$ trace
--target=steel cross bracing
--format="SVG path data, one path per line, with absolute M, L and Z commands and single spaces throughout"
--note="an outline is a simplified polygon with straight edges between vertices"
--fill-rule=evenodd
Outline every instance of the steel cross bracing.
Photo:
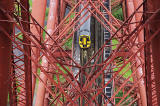
M 160 31 L 159 29 L 148 37 L 145 41 L 139 42 L 138 43 L 136 39 L 141 35 L 139 33 L 147 26 L 151 23 L 148 23 L 155 18 L 154 17 L 160 12 L 158 10 L 144 20 L 135 20 L 135 22 L 132 21 L 136 14 L 137 13 L 142 13 L 142 11 L 139 11 L 144 2 L 137 7 L 134 12 L 129 15 L 123 22 L 115 18 L 107 8 L 104 4 L 104 1 L 96 0 L 92 1 L 90 0 L 80 1 L 76 2 L 68 14 L 53 31 L 51 34 L 47 29 L 47 31 L 35 20 L 26 7 L 22 2 L 15 1 L 16 8 L 12 11 L 8 12 L 0 8 L 4 15 L 9 18 L 8 22 L 12 22 L 14 29 L 18 30 L 18 33 L 14 30 L 12 35 L 4 30 L 1 26 L 0 30 L 3 31 L 12 42 L 13 49 L 12 56 L 12 64 L 10 77 L 11 79 L 11 87 L 10 91 L 11 93 L 9 97 L 10 103 L 11 106 L 14 105 L 32 105 L 33 99 L 31 93 L 31 85 L 26 83 L 31 82 L 30 74 L 31 70 L 26 68 L 27 66 L 31 66 L 31 62 L 34 63 L 41 73 L 43 73 L 49 83 L 43 80 L 37 72 L 33 71 L 32 70 L 32 74 L 42 83 L 42 85 L 49 94 L 48 99 L 48 104 L 51 105 L 73 105 L 73 106 L 85 104 L 93 106 L 98 104 L 97 96 L 101 96 L 103 105 L 111 104 L 114 105 L 122 105 L 143 104 L 142 99 L 147 95 L 141 95 L 140 84 L 145 77 L 145 73 L 144 69 L 141 75 L 137 77 L 140 68 L 145 65 L 143 58 L 139 56 L 144 49 L 145 45 L 149 43 Z M 111 35 L 105 42 L 99 50 L 97 50 L 83 66 L 76 62 L 72 56 L 71 53 L 64 49 L 64 45 L 66 41 L 74 35 L 85 22 L 91 16 L 95 18 Z M 26 27 L 28 25 L 34 25 L 37 32 L 45 31 L 45 41 L 42 36 L 38 37 L 32 33 Z M 113 92 L 110 98 L 103 90 L 112 82 L 114 82 L 112 86 Z M 103 58 L 104 52 L 106 47 L 112 48 L 108 57 L 100 63 L 97 61 L 101 58 Z M 36 59 L 31 55 L 31 51 L 33 51 L 33 47 L 38 49 L 40 54 Z M 81 71 L 86 78 L 84 83 L 82 87 L 78 79 Z M 103 81 L 105 81 L 104 73 L 108 75 L 112 74 L 111 78 L 104 84 Z M 44 58 L 48 65 L 46 67 L 36 60 L 43 60 L 42 57 Z M 81 70 L 75 75 L 73 72 L 73 67 Z M 96 80 L 100 77 L 102 78 L 102 82 L 98 84 L 97 86 Z M 30 19 L 30 21 L 23 17 L 23 11 Z M 131 27 L 134 29 L 130 30 L 131 25 L 135 24 L 136 22 L 136 27 Z M 104 12 L 108 15 L 111 21 L 106 18 Z M 118 41 L 115 44 L 111 43 L 114 40 Z M 90 70 L 89 72 L 85 72 L 86 69 Z M 128 72 L 131 73 L 125 77 Z M 80 98 L 84 100 L 79 102 Z M 20 35 L 24 35 L 21 38 Z M 50 43 L 48 45 L 48 39 Z M 0 20 L 1 21 L 7 21 L 5 20 Z M 27 63 L 29 65 L 24 65 Z

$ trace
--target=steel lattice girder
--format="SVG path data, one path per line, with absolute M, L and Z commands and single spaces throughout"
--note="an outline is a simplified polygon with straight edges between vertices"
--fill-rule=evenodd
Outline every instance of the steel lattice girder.
M 138 43 L 134 40 L 139 36 L 139 34 L 144 28 L 159 12 L 158 10 L 143 23 L 141 22 L 137 23 L 137 27 L 131 31 L 127 31 L 127 28 L 132 24 L 131 20 L 136 13 L 136 11 L 141 7 L 139 6 L 122 25 L 117 21 L 105 7 L 101 1 L 79 1 L 73 8 L 70 12 L 61 22 L 55 29 L 52 35 L 46 32 L 43 27 L 42 28 L 33 17 L 29 14 L 34 25 L 38 26 L 41 30 L 45 31 L 48 37 L 46 41 L 42 42 L 33 34 L 24 30 L 23 26 L 17 23 L 20 23 L 24 21 L 20 20 L 21 17 L 15 13 L 15 17 L 16 21 L 8 14 L 5 15 L 10 19 L 9 21 L 13 22 L 16 28 L 18 28 L 27 40 L 31 42 L 31 44 L 25 44 L 18 38 L 16 34 L 14 36 L 10 36 L 7 32 L 3 31 L 11 40 L 16 46 L 15 47 L 23 52 L 26 57 L 34 63 L 47 78 L 51 83 L 49 86 L 44 82 L 36 72 L 32 72 L 42 83 L 51 96 L 51 103 L 56 104 L 62 104 L 60 105 L 68 104 L 77 105 L 79 97 L 83 97 L 86 104 L 97 104 L 97 99 L 95 98 L 99 95 L 102 95 L 104 104 L 108 104 L 110 102 L 113 104 L 115 104 L 114 98 L 119 98 L 115 96 L 121 91 L 123 91 L 123 95 L 117 105 L 124 104 L 126 102 L 131 104 L 142 98 L 137 97 L 137 93 L 139 93 L 138 88 L 138 84 L 144 77 L 144 73 L 141 77 L 137 77 L 137 80 L 132 85 L 129 85 L 130 79 L 134 77 L 139 67 L 145 65 L 142 61 L 138 66 L 134 65 L 137 63 L 136 57 L 137 59 L 137 54 L 142 52 L 145 45 L 151 41 L 159 32 L 160 30 L 158 30 L 148 38 L 145 42 Z M 84 8 L 88 10 L 85 12 L 90 12 L 91 15 L 85 18 L 85 22 L 88 17 L 92 16 L 95 17 L 98 21 L 105 29 L 109 30 L 112 35 L 110 39 L 98 50 L 84 66 L 82 66 L 74 61 L 74 60 L 62 47 L 68 38 L 72 37 L 73 35 L 79 28 L 84 22 L 79 23 L 84 16 L 78 16 L 83 12 Z M 45 57 L 50 67 L 44 67 L 33 58 L 35 57 L 30 56 L 29 52 L 25 51 L 23 47 L 19 45 L 30 45 L 31 47 L 35 47 L 43 54 L 39 57 L 39 61 L 43 57 Z M 112 70 L 117 69 L 113 73 L 112 77 L 105 85 L 103 84 L 97 86 L 95 80 L 100 76 L 104 74 L 104 70 L 111 64 L 113 65 Z M 105 99 L 106 96 L 103 92 L 104 89 L 113 79 L 115 83 L 114 87 L 117 89 L 113 94 L 111 98 L 107 102 Z M 80 89 L 80 83 L 78 79 L 79 73 L 75 76 L 73 75 L 71 67 L 79 68 L 80 71 L 84 71 L 84 75 L 86 75 L 86 80 L 84 86 Z M 98 65 L 96 61 L 100 59 L 100 56 L 104 54 L 101 52 L 108 46 L 112 47 L 116 45 L 116 49 L 112 51 L 111 55 L 105 60 Z M 116 85 L 118 82 L 128 70 L 132 68 L 133 66 L 135 70 L 132 70 L 132 74 L 127 78 L 122 81 L 123 85 Z M 118 26 L 113 26 L 112 23 L 105 19 L 104 14 L 98 9 L 103 8 L 110 17 L 114 24 L 116 22 Z M 107 42 L 111 41 L 116 38 L 119 42 L 115 45 L 107 45 L 106 47 Z M 67 56 L 62 56 L 58 58 L 55 56 L 57 51 L 61 51 Z M 78 12 L 74 11 L 81 5 L 85 6 Z M 87 69 L 96 70 L 89 73 L 87 73 L 83 70 Z M 52 42 L 48 48 L 47 40 L 51 40 Z M 122 71 L 129 63 L 130 65 L 126 71 Z M 73 19 L 68 19 L 72 14 L 76 14 Z M 132 50 L 135 46 L 137 48 L 133 54 Z M 51 74 L 56 76 L 56 80 L 50 75 Z M 128 86 L 130 86 L 130 90 L 122 90 L 129 87 Z M 90 64 L 92 60 L 95 60 L 94 64 Z M 56 39 L 52 37 L 57 35 L 58 32 L 58 36 Z M 129 56 L 122 53 L 131 53 Z M 119 62 L 118 58 L 123 58 Z M 126 99 L 129 94 L 130 98 Z M 117 31 L 116 27 L 120 28 Z M 140 61 L 141 59 L 139 56 L 138 58 Z M 131 91 L 137 91 L 134 93 Z M 20 59 L 19 61 L 24 61 Z M 93 85 L 97 87 L 92 87 Z

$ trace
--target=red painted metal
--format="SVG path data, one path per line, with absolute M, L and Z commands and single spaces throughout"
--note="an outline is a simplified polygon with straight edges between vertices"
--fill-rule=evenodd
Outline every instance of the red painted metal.
M 21 97 L 26 100 L 26 104 L 27 106 L 31 106 L 32 104 L 32 72 L 31 67 L 32 69 L 31 64 L 31 60 L 27 58 L 29 57 L 26 55 L 24 55 L 24 74 L 25 72 L 24 77 L 25 79 L 24 84 L 24 85 L 26 93 L 25 92 L 26 98 Z M 21 12 L 22 18 L 23 21 L 28 21 L 28 22 L 30 21 L 29 12 L 28 14 L 25 10 L 26 8 L 28 12 L 29 10 L 29 4 L 28 0 L 21 0 L 20 3 L 25 7 L 23 8 L 22 6 L 21 10 L 22 8 Z M 23 43 L 25 44 L 23 44 L 25 52 L 27 52 L 30 57 L 31 55 L 31 46 L 29 45 L 24 45 L 27 44 L 31 44 L 29 40 L 25 37 L 23 37 Z M 22 26 L 23 28 L 26 32 L 30 32 L 30 24 L 27 24 L 24 22 L 22 22 Z
M 67 7 L 65 2 L 63 1 L 65 0 L 60 0 L 60 4 L 59 9 L 60 7 L 60 14 L 59 12 L 60 17 L 60 21 L 62 21 L 65 15 L 65 13 L 66 7 Z
M 137 57 L 135 57 L 136 61 L 137 61 L 136 66 L 142 65 L 136 70 L 138 70 L 136 75 L 136 79 L 137 77 L 139 79 L 142 75 L 143 77 L 144 71 L 145 73 L 143 66 L 144 66 L 142 61 L 144 60 L 143 52 L 144 54 L 143 50 L 142 52 L 137 54 Z M 138 7 L 142 2 L 143 1 L 138 1 L 141 3 L 137 3 L 137 1 L 133 0 L 127 0 L 126 2 L 127 8 L 127 10 L 128 14 L 126 15 L 130 16 L 135 10 L 134 8 L 138 8 Z M 146 106 L 147 104 L 146 96 L 146 92 L 143 78 L 139 83 L 139 89 L 141 98 L 141 102 L 142 106 Z M 143 29 L 139 34 L 138 38 L 135 38 L 135 43 L 144 42 L 143 37 L 144 39 Z M 138 16 L 138 13 L 136 13 L 135 16 L 133 16 L 130 22 L 132 23 L 133 22 L 138 22 L 138 21 L 140 22 L 142 18 L 143 17 L 139 15 L 139 17 L 137 16 L 137 19 L 136 16 L 137 14 Z M 136 27 L 136 24 L 132 24 L 128 27 L 130 28 L 129 31 L 133 31 Z M 136 51 L 136 49 L 138 49 L 135 45 L 132 50 L 133 53 L 137 52 Z M 143 8 L 142 6 L 139 10 L 139 11 L 141 10 L 142 12 Z M 138 82 L 136 80 L 134 81 Z M 136 69 L 131 69 L 134 70 Z M 142 60 L 141 58 L 142 56 Z
M 59 1 L 57 0 L 50 0 L 49 11 L 47 25 L 47 30 L 48 34 L 52 35 L 50 34 L 52 34 L 54 29 L 56 26 L 56 25 L 58 22 L 57 18 L 58 14 L 57 15 L 58 11 L 58 5 Z M 46 94 L 46 98 L 44 98 L 45 96 L 45 91 L 46 93 L 45 86 L 42 84 L 44 83 L 39 82 L 37 92 L 36 100 L 35 105 L 38 106 L 43 106 L 49 104 L 48 98 L 49 100 L 49 94 Z M 47 72 L 48 71 L 52 70 L 49 68 L 52 67 L 47 61 L 47 59 L 44 55 L 42 58 L 42 66 L 47 68 Z M 46 85 L 47 83 L 47 75 L 46 77 L 44 73 L 40 73 L 40 77 L 43 81 Z M 45 40 L 47 40 L 46 44 L 48 44 L 46 47 L 49 48 L 49 43 L 50 45 L 52 42 L 52 41 L 47 39 L 50 37 L 46 34 L 45 36 Z M 56 36 L 51 36 L 54 38 L 56 38 Z M 45 99 L 45 104 L 44 102 Z
M 9 87 L 10 80 L 9 75 L 11 64 L 11 57 L 12 45 L 11 41 L 7 38 L 5 33 L 3 32 L 5 31 L 11 34 L 9 35 L 12 36 L 13 32 L 13 25 L 12 23 L 4 22 L 0 22 L 1 23 L 0 26 L 0 91 L 1 89 L 0 93 L 1 97 L 0 95 L 0 104 L 4 106 L 8 105 L 7 104 L 9 88 L 10 86 Z M 9 20 L 8 17 L 4 17 L 4 15 L 6 12 L 13 11 L 13 1 L 11 0 L 6 0 L 4 1 L 0 1 L 1 8 L 0 13 L 0 20 Z
M 159 47 L 160 43 L 159 42 L 160 40 L 159 35 L 153 39 L 151 43 L 149 43 L 146 47 L 146 61 L 147 65 L 146 63 L 147 72 L 146 77 L 147 75 L 147 87 L 148 101 L 148 105 L 159 105 L 160 103 L 160 90 L 159 92 L 160 87 L 158 77 L 160 75 L 159 70 L 159 64 L 158 66 L 159 60 L 159 52 L 160 54 Z M 150 23 L 146 28 L 146 39 L 148 39 L 149 35 L 155 32 L 159 29 L 159 15 L 156 15 L 156 16 Z M 145 15 L 145 17 L 149 17 L 152 13 L 159 10 L 159 6 L 158 8 L 159 2 L 155 0 L 154 1 L 148 0 L 145 6 L 145 8 L 148 13 L 148 14 Z
M 27 81 L 31 81 L 30 77 L 31 63 L 32 61 L 32 74 L 34 75 L 33 80 L 36 78 L 40 81 L 37 89 L 35 105 L 41 106 L 46 105 L 72 105 L 76 106 L 83 101 L 79 102 L 80 98 L 84 98 L 84 105 L 85 104 L 98 105 L 98 96 L 102 96 L 103 105 L 110 103 L 113 105 L 131 105 L 138 104 L 143 106 L 147 106 L 146 103 L 155 105 L 159 103 L 159 89 L 157 76 L 159 75 L 157 64 L 159 60 L 155 59 L 159 52 L 156 53 L 156 48 L 160 47 L 158 44 L 160 28 L 154 24 L 154 20 L 158 18 L 159 10 L 152 10 L 152 14 L 147 15 L 142 23 L 142 14 L 147 13 L 143 11 L 142 7 L 144 2 L 140 1 L 136 2 L 132 2 L 132 9 L 131 6 L 127 9 L 128 15 L 123 22 L 116 19 L 104 5 L 103 1 L 99 0 L 89 0 L 74 2 L 71 0 L 51 0 L 48 20 L 47 25 L 47 30 L 46 32 L 43 25 L 44 23 L 44 17 L 46 1 L 37 1 L 33 4 L 32 15 L 29 13 L 26 0 L 22 2 L 14 1 L 18 8 L 11 12 L 3 15 L 9 19 L 6 21 L 14 23 L 14 28 L 19 29 L 19 33 L 15 33 L 13 29 L 14 35 L 12 36 L 2 27 L 0 27 L 6 38 L 9 38 L 12 42 L 13 46 L 12 61 L 12 65 L 10 73 L 11 84 L 10 93 L 12 97 L 10 100 L 10 104 L 19 105 L 32 105 L 31 86 Z M 101 25 L 105 29 L 110 31 L 112 35 L 99 50 L 95 51 L 93 55 L 88 60 L 85 65 L 82 66 L 75 61 L 71 54 L 72 51 L 68 51 L 63 48 L 65 48 L 64 44 L 68 39 L 73 37 L 74 33 L 78 31 L 82 24 L 91 16 L 95 18 Z M 113 84 L 114 91 L 111 97 L 107 97 L 104 93 L 104 89 L 112 80 L 114 85 Z M 78 72 L 75 76 L 72 71 L 73 67 L 82 71 L 86 78 L 83 87 L 79 80 L 80 72 Z M 65 8 L 60 9 L 61 13 L 59 13 L 57 8 L 59 4 L 63 7 L 64 4 L 69 5 L 71 9 L 67 16 L 64 17 Z M 108 58 L 104 61 L 103 59 L 103 52 L 107 47 L 114 48 Z M 122 4 L 123 0 L 115 0 L 112 6 L 118 9 L 117 5 Z M 104 80 L 108 73 L 113 73 L 113 75 L 109 81 L 104 84 Z M 143 50 L 146 46 L 150 48 L 146 50 L 150 52 L 150 54 L 146 54 L 146 61 L 144 62 L 145 57 L 144 57 L 143 53 L 149 53 Z M 116 39 L 117 40 L 117 44 L 108 45 L 108 43 Z M 105 19 L 105 14 L 109 15 L 111 22 Z M 98 85 L 96 81 L 101 77 L 103 81 Z M 42 38 L 42 34 L 43 30 L 46 33 L 44 41 Z M 15 53 L 15 50 L 21 51 L 22 54 Z M 146 75 L 147 79 L 145 83 L 142 83 Z M 146 101 L 146 91 L 149 96 Z M 155 25 L 155 29 L 148 29 Z M 32 93 L 33 94 L 33 90 L 35 85 L 33 82 Z M 143 30 L 148 28 L 144 35 Z M 39 68 L 40 74 L 35 71 Z M 29 30 L 29 25 L 31 25 L 31 33 Z M 85 69 L 92 71 L 86 73 Z M 127 8 L 130 4 L 126 1 Z M 1 19 L 0 21 L 4 22 L 7 20 Z M 145 5 L 145 8 L 150 9 L 147 5 Z M 142 40 L 145 35 L 146 41 Z M 59 20 L 62 22 L 57 26 Z M 147 90 L 145 90 L 145 84 L 147 85 Z M 23 35 L 23 38 L 20 38 L 19 35 Z M 36 51 L 40 51 L 40 55 L 36 52 Z M 126 76 L 124 76 L 130 72 L 132 73 Z M 101 58 L 103 61 L 98 63 Z M 122 8 L 126 8 L 124 4 Z M 84 15 L 80 15 L 83 11 Z M 21 15 L 18 13 L 26 13 Z M 32 54 L 31 55 L 30 48 L 31 47 Z M 42 63 L 38 62 L 42 59 Z M 143 73 L 139 72 L 143 69 Z M 132 80 L 136 77 L 136 81 Z M 149 82 L 153 80 L 153 84 Z M 89 16 L 84 16 L 89 13 Z M 149 74 L 154 73 L 153 76 Z M 154 87 L 157 89 L 150 89 Z M 40 5 L 41 2 L 45 3 Z M 38 8 L 42 5 L 41 9 Z M 38 7 L 34 6 L 38 4 Z M 148 31 L 152 30 L 152 33 Z M 60 19 L 57 18 L 59 15 Z M 153 65 L 154 69 L 151 68 Z
M 32 15 L 39 24 L 43 27 L 44 27 L 45 17 L 46 6 L 47 0 L 33 0 L 32 7 Z M 33 24 L 31 24 L 30 28 L 33 35 L 34 34 L 37 38 L 38 39 L 44 40 L 42 38 L 42 36 L 43 32 L 40 27 L 37 26 L 34 22 L 34 21 L 31 20 L 31 22 L 33 22 Z M 35 47 L 30 48 L 32 49 L 31 55 L 34 57 L 38 64 L 39 60 L 38 60 L 40 53 L 39 55 L 39 50 Z M 32 96 L 33 98 L 34 94 L 36 83 L 36 78 L 32 73 L 32 92 L 33 96 Z M 37 72 L 38 69 L 34 63 L 32 61 L 32 71 Z

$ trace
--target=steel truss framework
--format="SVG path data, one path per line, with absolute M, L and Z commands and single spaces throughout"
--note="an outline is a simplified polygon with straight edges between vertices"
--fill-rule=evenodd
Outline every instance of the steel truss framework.
M 103 1 L 99 0 L 80 0 L 76 3 L 68 0 L 65 0 L 72 8 L 68 14 L 60 23 L 54 30 L 51 34 L 47 29 L 47 31 L 37 22 L 29 12 L 29 8 L 27 2 L 19 2 L 15 0 L 14 4 L 16 8 L 12 11 L 8 12 L 0 8 L 0 9 L 9 20 L 7 21 L 13 23 L 13 34 L 10 34 L 1 27 L 0 30 L 3 31 L 12 42 L 13 49 L 12 56 L 12 66 L 10 70 L 11 85 L 10 94 L 10 106 L 18 105 L 22 106 L 25 105 L 29 106 L 32 105 L 33 100 L 32 96 L 31 73 L 41 82 L 46 90 L 49 94 L 49 105 L 71 105 L 75 106 L 79 104 L 90 104 L 91 106 L 98 105 L 98 101 L 97 96 L 102 95 L 102 104 L 107 106 L 108 102 L 114 105 L 121 105 L 144 104 L 144 100 L 142 96 L 147 96 L 142 94 L 141 88 L 147 84 L 149 84 L 143 79 L 150 76 L 146 76 L 145 67 L 144 57 L 141 55 L 144 51 L 146 46 L 150 44 L 151 40 L 155 38 L 160 31 L 160 29 L 153 33 L 147 36 L 146 40 L 140 42 L 136 40 L 142 35 L 140 33 L 149 25 L 151 20 L 153 20 L 156 15 L 160 13 L 160 11 L 158 10 L 144 20 L 142 16 L 146 14 L 139 10 L 141 9 L 145 2 L 139 5 L 132 14 L 126 18 L 123 22 L 115 18 L 108 9 L 104 6 Z M 95 52 L 84 66 L 82 66 L 75 61 L 72 57 L 72 52 L 65 50 L 63 46 L 68 39 L 73 37 L 74 34 L 86 20 L 92 15 L 104 28 L 110 32 L 112 36 L 105 43 L 99 50 Z M 108 98 L 104 93 L 105 87 L 109 85 L 114 80 L 113 87 L 115 90 L 111 98 Z M 114 48 L 112 52 L 108 58 L 100 63 L 97 61 L 103 57 L 103 50 L 108 47 Z M 33 62 L 41 73 L 43 73 L 47 78 L 47 82 L 43 80 L 37 72 L 31 71 L 31 62 Z M 37 32 L 41 35 L 41 31 L 46 32 L 45 39 L 41 36 L 40 39 L 30 31 L 30 25 L 32 25 L 36 28 Z M 31 56 L 31 51 L 33 51 L 33 47 L 38 49 L 40 53 L 39 57 L 35 59 L 35 58 Z M 112 72 L 112 78 L 106 83 L 104 83 L 104 78 L 108 74 L 103 72 L 107 69 L 108 73 Z M 81 82 L 78 78 L 81 73 L 83 73 L 86 77 L 86 81 L 82 87 Z M 78 68 L 80 71 L 75 76 L 72 71 L 72 67 Z M 116 0 L 112 5 L 115 9 L 117 7 L 115 6 L 124 1 Z M 137 13 L 142 14 L 140 20 L 133 19 Z M 101 83 L 97 86 L 96 80 L 100 77 L 103 79 Z M 46 65 L 36 61 L 44 60 L 41 58 L 45 58 L 44 63 L 48 63 Z M 105 14 L 109 15 L 111 21 L 109 21 L 105 18 Z M 112 42 L 114 39 L 118 42 L 115 44 L 108 44 L 108 42 Z M 126 77 L 124 77 L 129 70 L 132 73 Z M 76 10 L 79 9 L 80 5 L 84 5 L 78 13 Z M 155 104 L 158 103 L 155 95 L 155 101 L 153 101 Z M 87 9 L 83 15 L 79 15 L 85 10 L 83 9 Z M 92 70 L 89 72 L 85 72 L 86 69 Z M 90 15 L 86 17 L 85 16 L 88 12 Z M 84 22 L 80 20 L 85 17 Z M 102 12 L 99 10 L 101 9 L 105 10 Z M 20 31 L 17 34 L 15 30 Z M 137 27 L 133 27 L 134 24 Z M 139 76 L 138 73 L 142 73 Z M 48 45 L 48 41 L 50 42 Z M 5 21 L 7 20 L 0 20 Z

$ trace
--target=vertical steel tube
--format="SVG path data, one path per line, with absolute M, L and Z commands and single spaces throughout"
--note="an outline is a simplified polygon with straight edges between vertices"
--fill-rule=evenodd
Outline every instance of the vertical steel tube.
M 28 56 L 24 55 L 24 67 L 25 65 L 24 69 L 25 73 L 24 75 L 25 75 L 24 79 L 25 78 L 24 84 L 26 93 L 26 105 L 28 106 L 32 106 L 32 79 L 31 64 L 31 60 L 28 59 Z M 24 6 L 27 11 L 25 11 L 21 6 L 22 11 L 21 12 L 22 20 L 28 22 L 30 21 L 29 17 L 29 13 L 26 12 L 29 11 L 29 1 L 27 0 L 22 0 L 20 1 L 23 6 Z M 26 32 L 30 32 L 30 24 L 23 22 L 22 23 L 23 28 Z M 24 47 L 25 52 L 30 56 L 31 56 L 31 50 L 30 45 L 23 45 Z M 30 42 L 24 35 L 23 40 L 23 42 L 26 44 L 30 44 Z
M 47 0 L 31 0 L 33 1 L 32 6 L 32 15 L 39 24 L 43 27 L 44 27 L 45 17 L 46 6 Z M 39 28 L 38 31 L 35 26 L 36 25 L 31 25 L 30 29 L 34 36 L 35 35 L 39 40 L 41 35 L 42 36 L 42 32 L 43 33 L 42 31 L 41 33 Z M 31 54 L 34 59 L 38 61 L 37 62 L 39 61 L 37 60 L 39 55 L 37 54 L 39 54 L 38 49 L 37 49 L 34 47 L 32 47 L 32 51 L 33 50 Z M 36 81 L 36 77 L 32 74 L 32 93 L 33 95 L 31 96 L 34 96 L 35 85 Z M 35 64 L 32 62 L 32 70 L 33 72 L 37 72 L 37 68 Z M 41 34 L 40 36 L 38 32 L 40 32 Z
M 144 106 L 148 105 L 147 104 L 146 89 L 144 83 L 142 83 L 142 80 L 139 84 L 140 93 L 142 105 Z M 136 22 L 138 22 L 142 21 L 143 13 L 143 6 L 139 9 L 139 13 L 136 13 L 135 16 Z M 143 0 L 133 0 L 134 6 L 135 11 L 143 2 Z M 143 30 L 139 33 L 138 37 L 138 41 L 139 43 L 144 42 L 144 30 Z M 143 72 L 138 71 L 137 73 L 137 77 L 139 78 L 145 73 L 143 73 L 145 69 L 144 64 L 142 67 Z M 144 63 L 144 50 L 142 50 L 139 56 L 141 57 L 142 61 L 141 61 L 143 65 Z
M 141 98 L 142 106 L 147 106 L 146 91 L 144 83 L 144 82 L 143 78 L 139 83 L 140 96 Z M 138 2 L 134 0 L 126 0 L 127 7 L 128 17 L 135 11 L 134 2 Z M 144 69 L 141 62 L 138 57 L 139 55 L 139 58 L 141 54 L 139 53 L 135 59 L 137 61 L 136 66 L 137 66 L 141 65 L 142 66 L 137 69 L 138 70 L 137 73 L 137 78 L 142 78 L 140 77 L 144 74 L 143 71 L 144 73 L 143 69 Z M 139 43 L 140 38 L 142 41 L 143 41 L 143 32 L 139 33 L 140 34 L 142 34 L 142 35 L 139 35 L 138 39 L 136 39 L 136 43 Z M 129 30 L 132 31 L 136 28 L 136 24 L 133 24 L 129 25 Z M 138 16 L 136 20 L 136 16 L 133 16 L 132 20 L 131 21 L 131 22 L 135 22 L 139 21 L 139 20 Z M 136 47 L 134 47 L 132 51 L 133 51 L 134 54 L 135 52 L 138 48 Z
M 13 29 L 12 23 L 6 22 L 0 22 L 0 27 L 2 27 L 3 29 L 0 28 L 0 105 L 3 106 L 7 106 L 8 95 L 9 91 L 8 93 L 9 87 L 9 72 L 11 68 L 11 54 L 12 46 L 11 42 L 7 36 L 7 35 L 4 34 L 3 30 L 4 30 L 10 34 L 12 37 L 12 33 Z M 1 0 L 0 3 L 0 5 L 1 9 L 6 10 L 4 11 L 9 12 L 13 11 L 13 0 Z M 0 10 L 0 20 L 8 20 L 8 18 L 6 17 L 4 12 Z
M 149 105 L 156 104 L 154 105 L 159 105 L 160 103 L 160 82 L 159 78 L 160 74 L 160 33 L 152 40 L 150 49 L 151 49 L 152 54 L 151 55 L 151 63 L 153 64 L 150 64 L 152 68 L 151 68 L 150 72 L 152 73 L 151 78 L 152 79 L 151 82 L 152 86 L 153 87 L 149 88 L 152 94 L 152 104 L 147 104 Z M 160 16 L 158 13 L 155 17 L 150 23 L 148 27 L 149 29 L 149 36 L 153 33 L 157 31 L 160 27 L 160 23 L 159 18 L 160 20 Z M 159 9 L 160 2 L 158 1 L 160 0 L 147 0 L 147 12 L 152 12 L 154 14 L 155 11 Z M 149 100 L 147 101 L 151 101 L 151 100 Z M 149 13 L 148 16 L 150 15 Z M 154 82 L 155 80 L 155 84 Z
M 142 21 L 143 13 L 143 6 L 141 6 L 139 10 L 138 9 L 139 13 L 136 13 L 135 16 L 136 21 L 138 22 Z M 143 0 L 133 0 L 134 6 L 134 10 L 136 10 L 143 2 Z M 144 42 L 144 31 L 143 30 L 139 33 L 138 40 L 140 42 Z M 144 51 L 143 50 L 143 52 L 144 52 Z M 144 58 L 144 55 L 143 56 Z
M 53 32 L 57 22 L 56 18 L 57 20 L 58 4 L 58 0 L 50 0 L 49 12 L 47 24 L 47 31 L 51 36 Z M 44 102 L 45 92 L 46 90 L 43 84 L 44 83 L 39 82 L 39 85 L 38 86 L 36 99 L 35 106 L 44 106 Z M 48 67 L 49 64 L 48 63 L 45 56 L 43 57 L 42 58 L 42 66 L 47 67 Z M 43 81 L 44 82 L 47 84 L 47 76 L 46 76 L 42 73 L 40 73 L 40 77 Z M 50 39 L 48 42 L 47 40 L 47 44 L 50 44 L 51 43 Z M 46 34 L 45 39 L 48 39 L 48 35 L 47 36 Z
M 62 21 L 65 15 L 66 5 L 65 1 L 63 0 L 59 0 L 61 1 L 60 4 L 60 21 Z

